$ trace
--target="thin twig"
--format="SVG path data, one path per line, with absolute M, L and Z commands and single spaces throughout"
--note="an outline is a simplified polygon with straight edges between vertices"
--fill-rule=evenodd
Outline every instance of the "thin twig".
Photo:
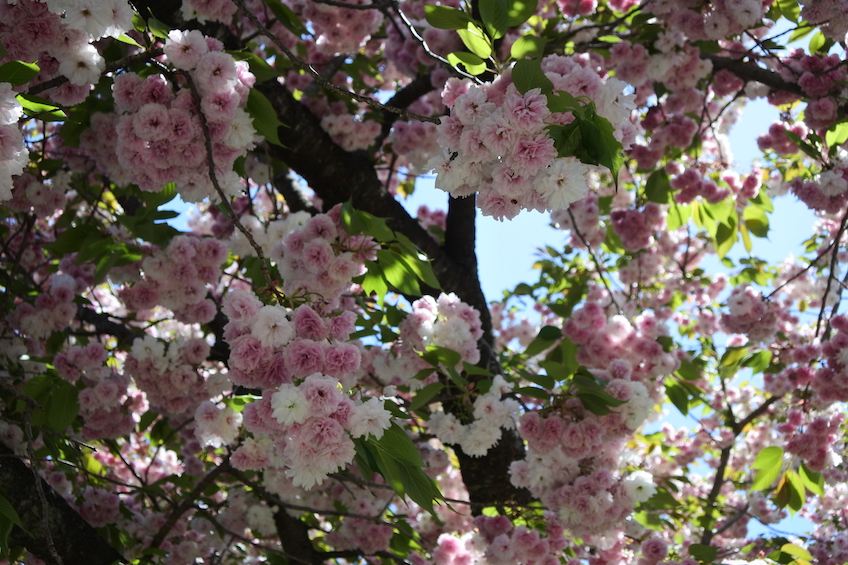
M 42 480 L 35 464 L 35 457 L 33 445 L 34 439 L 32 434 L 31 417 L 33 406 L 32 404 L 27 404 L 24 417 L 25 421 L 25 431 L 27 438 L 27 453 L 30 460 L 30 468 L 33 474 L 36 491 L 40 502 L 43 515 L 43 525 L 50 555 L 55 560 L 58 565 L 64 565 L 62 560 L 57 550 L 52 536 L 49 519 L 49 514 L 50 508 L 43 489 Z
M 151 541 L 148 547 L 153 548 L 157 548 L 163 543 L 171 529 L 174 527 L 183 514 L 193 507 L 196 500 L 200 498 L 206 487 L 216 480 L 219 475 L 230 469 L 228 457 L 219 465 L 214 468 L 197 482 L 193 490 L 184 497 L 182 501 L 177 507 L 173 509 L 165 522 L 160 528 Z
M 822 296 L 822 303 L 817 320 L 815 336 L 818 337 L 820 333 L 822 320 L 824 316 L 824 312 L 827 304 L 827 297 L 830 292 L 831 287 L 838 260 L 838 249 L 839 243 L 845 231 L 848 220 L 848 213 L 844 213 L 838 230 L 834 238 L 833 244 L 835 247 L 832 252 L 829 276 L 828 274 L 825 290 Z
M 620 316 L 623 312 L 614 297 L 614 293 L 603 274 L 603 271 L 601 265 L 588 242 L 578 228 L 577 223 L 570 208 L 567 211 L 572 222 L 572 228 L 582 242 L 585 246 L 597 270 L 599 277 L 609 294 L 611 302 L 615 305 L 617 311 Z
M 210 131 L 205 115 L 201 109 L 201 102 L 199 93 L 191 77 L 186 72 L 185 76 L 195 103 L 198 109 L 198 113 L 205 141 L 208 170 L 211 182 L 235 226 L 245 237 L 257 255 L 260 268 L 267 283 L 280 305 L 284 304 L 284 298 L 278 289 L 268 270 L 263 251 L 250 232 L 246 229 L 233 209 L 229 199 L 223 191 L 218 180 L 215 170 L 214 155 Z

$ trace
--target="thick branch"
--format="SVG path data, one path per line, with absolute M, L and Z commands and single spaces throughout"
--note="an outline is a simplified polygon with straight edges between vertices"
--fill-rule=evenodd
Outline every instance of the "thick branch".
M 49 544 L 42 508 L 33 473 L 8 447 L 0 442 L 0 489 L 18 514 L 24 527 L 29 534 L 16 527 L 11 531 L 10 544 L 14 546 L 22 546 L 49 564 L 55 563 L 48 550 Z M 47 522 L 49 526 L 53 544 L 64 565 L 110 565 L 118 561 L 125 563 L 125 559 L 101 537 L 95 529 L 76 513 L 42 478 L 41 485 L 48 508 Z
M 726 69 L 742 80 L 759 82 L 776 90 L 788 92 L 801 96 L 805 95 L 797 83 L 791 83 L 784 80 L 779 74 L 775 72 L 752 63 L 720 56 L 709 53 L 702 53 L 701 58 L 712 61 L 715 70 Z

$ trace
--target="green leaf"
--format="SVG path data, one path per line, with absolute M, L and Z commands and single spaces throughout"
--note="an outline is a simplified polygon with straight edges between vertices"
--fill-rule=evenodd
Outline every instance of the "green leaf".
M 478 5 L 481 17 L 487 32 L 492 39 L 498 39 L 502 37 L 506 31 L 508 24 L 508 4 L 507 0 L 479 0 Z
M 519 26 L 525 22 L 535 13 L 537 6 L 537 0 L 510 0 L 508 3 L 508 8 L 507 12 L 508 16 L 508 27 L 514 28 Z
M 54 242 L 44 246 L 53 254 L 58 255 L 65 255 L 79 251 L 88 242 L 94 242 L 102 239 L 103 236 L 95 226 L 91 224 L 82 224 L 66 230 L 57 237 Z
M 25 63 L 21 61 L 10 61 L 0 66 L 0 82 L 6 82 L 15 86 L 19 86 L 28 82 L 34 78 L 40 70 L 39 66 L 34 63 Z
M 440 289 L 441 287 L 430 262 L 419 257 L 416 252 L 416 255 L 406 254 L 399 254 L 400 259 L 406 266 L 408 270 L 412 273 L 422 282 L 435 289 Z
M 782 16 L 793 23 L 798 23 L 800 14 L 800 8 L 796 0 L 775 0 L 775 6 L 779 9 Z
M 688 205 L 683 205 L 673 202 L 668 211 L 667 220 L 667 227 L 669 231 L 673 231 L 687 223 L 691 215 L 691 207 Z
M 0 492 L 0 515 L 13 524 L 26 532 L 24 527 L 18 514 L 7 498 Z
M 810 39 L 809 44 L 809 50 L 811 54 L 816 54 L 822 50 L 826 43 L 826 38 L 822 32 L 823 31 L 817 31 L 815 35 Z
M 757 470 L 754 476 L 754 480 L 751 489 L 753 491 L 764 490 L 768 488 L 772 485 L 779 475 L 782 467 L 783 449 L 777 446 L 770 446 L 761 450 L 757 456 L 752 467 Z
M 670 379 L 665 382 L 666 392 L 670 401 L 684 416 L 688 415 L 689 403 L 689 395 L 686 389 L 682 385 Z
M 710 564 L 715 560 L 718 551 L 718 547 L 700 544 L 691 544 L 688 549 L 690 555 L 702 563 Z
M 538 335 L 524 350 L 524 354 L 530 357 L 535 356 L 553 345 L 553 342 L 562 337 L 562 330 L 553 326 L 545 326 L 540 331 Z
M 812 561 L 813 557 L 810 552 L 806 549 L 795 544 L 788 543 L 781 546 L 780 550 L 783 552 L 806 561 Z
M 490 40 L 484 36 L 482 30 L 472 23 L 469 23 L 467 29 L 459 29 L 457 32 L 464 45 L 473 53 L 483 59 L 487 59 L 492 56 L 493 51 Z
M 279 21 L 290 31 L 298 36 L 308 32 L 308 30 L 289 6 L 279 0 L 263 0 L 269 7 Z
M 414 296 L 421 296 L 421 291 L 417 281 L 417 277 L 410 270 L 397 253 L 391 250 L 379 250 L 377 253 L 377 258 L 387 282 L 400 292 L 407 295 Z
M 788 139 L 798 146 L 800 150 L 815 160 L 820 161 L 821 159 L 821 154 L 816 148 L 805 141 L 797 134 L 789 130 L 785 130 L 784 132 Z
M 148 28 L 153 35 L 158 38 L 163 39 L 168 39 L 168 35 L 171 30 L 171 27 L 152 16 L 147 19 L 147 24 Z
M 537 375 L 535 379 L 531 378 L 536 383 L 549 390 L 554 390 L 557 381 L 565 381 L 573 375 L 573 371 L 562 363 L 546 360 L 538 363 L 545 371 L 547 375 Z
M 645 186 L 645 196 L 651 202 L 662 204 L 672 203 L 672 195 L 674 191 L 670 184 L 669 177 L 663 169 L 659 169 L 651 174 L 648 179 Z
M 750 368 L 754 374 L 762 373 L 771 363 L 772 353 L 768 350 L 762 350 L 748 355 L 742 359 L 741 366 Z
M 758 206 L 748 205 L 743 212 L 743 220 L 748 230 L 756 236 L 762 238 L 767 238 L 769 230 L 769 219 L 764 209 Z
M 785 474 L 786 484 L 789 485 L 790 491 L 790 497 L 787 505 L 793 513 L 798 511 L 803 507 L 806 496 L 805 487 L 802 479 L 794 470 L 787 470 Z
M 845 143 L 848 139 L 848 122 L 842 122 L 833 126 L 826 132 L 825 139 L 828 146 L 831 147 Z
M 132 38 L 125 34 L 122 34 L 114 38 L 118 41 L 135 47 L 143 48 L 139 43 Z
M 540 88 L 543 95 L 553 91 L 553 83 L 545 75 L 541 68 L 540 59 L 523 59 L 516 62 L 513 67 L 512 74 L 513 83 L 522 95 L 534 88 Z
M 718 223 L 716 230 L 715 241 L 716 253 L 719 258 L 723 258 L 732 248 L 735 243 L 738 239 L 738 226 L 734 225 L 730 227 L 722 223 Z
M 608 168 L 612 174 L 614 185 L 618 190 L 618 173 L 624 162 L 623 147 L 619 141 L 615 139 L 613 125 L 605 118 L 595 114 L 591 121 L 581 121 L 580 125 L 583 138 L 593 158 L 600 164 Z
M 466 29 L 469 23 L 473 21 L 465 12 L 454 8 L 443 6 L 425 5 L 425 17 L 427 22 L 432 26 L 439 29 L 459 30 Z
M 544 48 L 549 40 L 543 37 L 534 35 L 523 35 L 516 40 L 511 47 L 510 57 L 517 60 L 527 58 L 535 58 L 542 57 L 544 53 Z
M 486 72 L 487 66 L 484 60 L 472 53 L 462 51 L 448 54 L 447 59 L 453 67 L 458 67 L 462 64 L 468 73 L 476 76 Z
M 67 117 L 64 111 L 60 108 L 46 99 L 34 95 L 24 94 L 20 94 L 16 97 L 28 117 L 36 117 L 41 120 L 48 121 L 64 121 Z
M 249 92 L 248 99 L 245 109 L 252 118 L 254 127 L 257 132 L 270 142 L 281 147 L 283 146 L 278 135 L 278 127 L 288 127 L 280 121 L 273 106 L 266 96 L 252 87 Z
M 383 436 L 376 443 L 395 459 L 405 462 L 417 467 L 424 467 L 424 462 L 418 450 L 404 431 L 397 424 L 393 423 L 390 427 L 384 431 Z
M 691 361 L 684 359 L 680 360 L 680 366 L 675 374 L 685 380 L 698 380 L 701 376 L 701 372 L 696 364 Z
M 76 388 L 70 383 L 60 379 L 56 379 L 51 392 L 48 398 L 46 407 L 47 417 L 47 424 L 53 431 L 62 432 L 76 419 L 80 408 L 77 396 L 78 392 Z
M 808 469 L 805 464 L 802 464 L 799 469 L 799 474 L 807 490 L 814 494 L 821 496 L 824 496 L 824 481 L 822 473 L 818 472 L 814 472 Z
M 426 386 L 417 393 L 412 400 L 407 409 L 411 412 L 416 411 L 432 402 L 441 390 L 446 386 L 440 382 L 435 382 Z
M 433 345 L 427 347 L 427 351 L 421 356 L 435 367 L 442 365 L 446 367 L 455 367 L 461 363 L 461 355 L 457 352 L 451 349 Z
M 789 38 L 788 43 L 791 43 L 799 40 L 805 37 L 817 29 L 815 27 L 806 22 L 801 22 L 798 27 L 792 33 Z

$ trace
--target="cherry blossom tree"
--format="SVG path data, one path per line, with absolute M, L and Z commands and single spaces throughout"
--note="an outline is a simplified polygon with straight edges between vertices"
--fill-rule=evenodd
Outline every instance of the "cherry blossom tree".
M 848 315 L 841 306 L 848 255 L 848 70 L 844 61 L 848 6 L 841 0 L 371 0 L 43 0 L 11 0 L 0 3 L 0 555 L 4 563 L 85 565 L 207 563 L 464 565 L 844 564 L 848 559 L 848 475 L 844 413 L 848 395 Z M 509 221 L 528 210 L 542 211 L 562 234 L 537 261 L 538 277 L 496 297 L 484 296 L 477 273 L 475 223 L 478 213 Z M 757 240 L 768 237 L 775 199 L 795 199 L 818 217 L 811 234 L 783 225 L 807 250 L 778 264 L 757 257 Z M 780 120 L 754 133 L 762 155 L 752 168 L 736 165 L 726 136 L 748 102 L 761 97 L 780 110 Z M 408 212 L 403 203 L 421 176 L 434 177 L 446 207 Z M 186 229 L 178 229 L 168 204 L 178 196 L 193 207 Z M 781 530 L 789 515 L 804 517 L 810 529 Z

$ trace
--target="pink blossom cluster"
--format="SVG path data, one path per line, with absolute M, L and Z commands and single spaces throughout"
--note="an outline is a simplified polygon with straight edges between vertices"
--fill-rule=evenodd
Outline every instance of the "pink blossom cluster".
M 759 292 L 749 286 L 738 286 L 732 290 L 727 300 L 728 313 L 721 315 L 721 325 L 724 331 L 728 333 L 745 334 L 752 343 L 765 342 L 772 338 L 778 329 L 778 318 L 777 305 L 771 302 L 766 301 Z
M 474 523 L 487 546 L 484 553 L 486 562 L 492 565 L 555 565 L 561 562 L 559 557 L 568 544 L 562 528 L 554 522 L 549 522 L 544 536 L 539 531 L 522 526 L 515 526 L 507 516 L 480 516 L 474 518 Z
M 762 135 L 757 138 L 757 144 L 761 151 L 766 151 L 770 149 L 779 155 L 791 155 L 797 153 L 799 150 L 798 146 L 787 137 L 785 131 L 791 131 L 804 140 L 808 132 L 808 128 L 802 123 L 796 123 L 791 125 L 783 122 L 775 122 L 770 125 L 767 133 Z
M 143 276 L 131 286 L 124 286 L 117 294 L 130 311 L 149 311 L 159 304 L 173 311 L 176 319 L 186 323 L 207 323 L 213 319 L 217 311 L 215 304 L 207 295 L 209 291 L 208 285 L 216 284 L 221 276 L 221 264 L 226 260 L 228 251 L 223 243 L 215 239 L 180 235 L 171 240 L 166 249 L 157 251 L 142 260 Z
M 242 414 L 234 410 L 229 406 L 220 406 L 211 400 L 205 400 L 199 404 L 195 411 L 194 418 L 195 434 L 201 445 L 206 446 L 219 447 L 232 444 L 238 435 L 239 428 L 242 422 Z
M 839 429 L 845 418 L 844 414 L 836 413 L 829 417 L 824 415 L 817 417 L 807 424 L 804 430 L 796 432 L 786 443 L 785 451 L 801 458 L 809 469 L 816 472 L 821 472 L 830 467 L 841 463 L 841 457 L 836 453 L 837 441 L 840 436 Z
M 563 325 L 563 335 L 579 346 L 576 360 L 591 370 L 607 370 L 615 362 L 625 361 L 629 365 L 635 380 L 639 380 L 648 387 L 653 396 L 656 385 L 654 379 L 670 374 L 678 368 L 680 362 L 671 352 L 665 352 L 660 344 L 656 339 L 667 332 L 660 320 L 649 311 L 639 317 L 635 326 L 620 314 L 608 318 L 603 306 L 597 301 L 589 301 L 574 311 L 572 315 Z
M 18 119 L 23 115 L 23 110 L 11 89 L 11 85 L 7 83 L 0 83 L 0 202 L 12 199 L 13 176 L 20 175 L 29 161 L 29 155 L 20 130 L 17 126 Z
M 731 193 L 730 189 L 721 187 L 714 181 L 708 178 L 704 178 L 699 170 L 693 167 L 689 167 L 670 180 L 671 187 L 679 191 L 674 194 L 674 198 L 676 202 L 683 204 L 691 202 L 700 196 L 709 203 L 714 204 L 722 201 L 729 197 Z
M 133 393 L 128 390 L 131 383 L 129 376 L 117 374 L 102 367 L 100 380 L 87 382 L 88 386 L 79 392 L 80 413 L 83 418 L 84 425 L 82 431 L 86 439 L 118 438 L 130 434 L 137 423 L 134 415 L 146 412 L 147 406 L 143 393 Z
M 417 210 L 416 214 L 416 218 L 422 225 L 426 229 L 432 233 L 431 227 L 439 228 L 443 234 L 446 228 L 446 221 L 447 215 L 445 211 L 440 209 L 431 209 L 425 204 L 421 204 Z M 434 232 L 433 237 L 438 240 L 438 238 Z
M 577 249 L 598 248 L 606 238 L 606 231 L 605 224 L 600 221 L 599 196 L 596 192 L 589 191 L 585 197 L 571 204 L 569 208 L 556 210 L 551 213 L 551 222 L 561 230 L 570 232 L 569 245 Z
M 490 304 L 489 308 L 495 333 L 499 347 L 506 348 L 511 341 L 516 340 L 521 347 L 526 347 L 538 334 L 540 326 L 534 323 L 527 317 L 520 317 L 513 311 L 507 309 L 504 303 L 495 302 Z M 553 319 L 549 321 L 553 324 Z
M 654 241 L 654 234 L 665 230 L 665 212 L 658 204 L 648 203 L 640 210 L 613 210 L 610 215 L 610 219 L 613 229 L 620 239 L 624 248 L 629 251 L 638 251 L 649 247 Z
M 837 118 L 838 99 L 841 95 L 842 86 L 848 77 L 848 73 L 842 68 L 840 56 L 836 54 L 822 55 L 806 55 L 800 48 L 792 51 L 790 55 L 781 59 L 781 63 L 776 69 L 785 79 L 797 83 L 805 94 L 809 97 L 804 114 L 804 121 L 809 128 L 813 130 L 825 129 L 834 124 Z
M 102 1 L 84 0 L 73 2 L 54 0 L 43 2 L 21 0 L 13 4 L 5 3 L 0 6 L 0 38 L 7 53 L 0 59 L 0 63 L 17 60 L 39 63 L 40 72 L 30 83 L 41 83 L 61 75 L 68 78 L 68 82 L 46 90 L 44 94 L 57 104 L 72 105 L 82 102 L 90 92 L 92 84 L 97 83 L 105 67 L 105 61 L 92 42 L 105 36 L 118 36 L 132 28 L 132 9 L 126 0 L 106 0 Z
M 118 113 L 93 120 L 91 130 L 81 138 L 81 148 L 106 174 L 135 183 L 143 190 L 157 192 L 167 183 L 175 182 L 182 198 L 191 203 L 207 197 L 217 197 L 208 171 L 206 141 L 200 116 L 201 112 L 209 131 L 216 177 L 225 193 L 235 196 L 241 192 L 241 181 L 232 169 L 233 162 L 253 146 L 255 134 L 251 117 L 244 109 L 250 88 L 255 80 L 244 61 L 237 62 L 222 50 L 222 44 L 214 38 L 206 38 L 197 31 L 184 32 L 173 30 L 164 46 L 167 59 L 174 67 L 190 77 L 196 93 L 179 76 L 173 85 L 162 75 L 152 74 L 144 78 L 130 71 L 114 77 L 113 93 Z
M 321 127 L 330 135 L 332 139 L 346 151 L 366 150 L 370 147 L 381 130 L 381 126 L 377 121 L 366 119 L 358 119 L 345 111 L 343 114 L 327 114 L 321 120 Z M 320 4 L 313 4 L 320 7 Z
M 839 214 L 848 203 L 848 182 L 845 175 L 848 168 L 839 168 L 820 173 L 818 182 L 801 177 L 797 177 L 788 183 L 788 187 L 794 195 L 811 209 L 832 214 Z
M 502 376 L 496 375 L 488 392 L 477 397 L 473 402 L 473 421 L 464 425 L 454 414 L 446 412 L 437 412 L 432 415 L 428 425 L 430 430 L 443 444 L 459 446 L 465 454 L 475 457 L 484 456 L 501 438 L 503 429 L 515 429 L 515 418 L 521 406 L 514 398 L 503 398 L 504 394 L 512 390 L 513 385 L 505 381 Z
M 384 20 L 382 11 L 372 10 L 340 9 L 336 6 L 310 2 L 293 2 L 301 10 L 301 14 L 305 21 L 310 21 L 314 29 L 315 43 L 318 50 L 327 56 L 346 55 L 359 52 L 372 35 L 379 30 Z M 369 3 L 364 0 L 351 0 L 350 5 L 365 5 Z
M 451 80 L 441 95 L 452 113 L 438 126 L 438 143 L 445 149 L 443 154 L 432 159 L 428 166 L 436 170 L 436 186 L 459 198 L 479 192 L 478 204 L 485 215 L 511 219 L 523 209 L 554 210 L 567 207 L 584 196 L 588 189 L 586 178 L 589 168 L 573 158 L 558 158 L 553 139 L 548 134 L 546 128 L 551 123 L 566 124 L 574 118 L 570 113 L 551 114 L 546 99 L 539 89 L 531 89 L 522 96 L 511 82 L 511 74 L 505 73 L 492 83 L 478 86 Z M 635 133 L 629 120 L 632 101 L 621 93 L 625 83 L 613 78 L 604 78 L 589 56 L 549 56 L 542 61 L 542 69 L 553 84 L 555 91 L 564 91 L 576 97 L 584 96 L 595 103 L 598 114 L 610 120 L 618 137 L 627 148 L 632 143 Z
M 327 475 L 350 464 L 355 454 L 352 438 L 372 435 L 378 439 L 390 425 L 390 415 L 379 399 L 373 397 L 365 401 L 354 399 L 343 393 L 341 383 L 335 378 L 318 372 L 294 383 L 287 383 L 265 393 L 262 400 L 248 405 L 244 412 L 244 427 L 254 435 L 254 440 L 238 450 L 235 464 L 248 469 L 276 468 L 283 471 L 294 486 L 308 490 L 323 483 Z M 273 443 L 274 449 L 270 452 L 256 447 Z
M 288 296 L 317 295 L 325 302 L 331 305 L 337 304 L 345 292 L 349 291 L 352 278 L 364 273 L 364 261 L 376 259 L 376 243 L 370 236 L 360 235 L 350 236 L 342 227 L 339 219 L 340 207 L 336 206 L 329 213 L 317 215 L 296 226 L 292 226 L 270 251 L 269 257 L 277 263 L 277 267 L 283 279 L 283 290 Z
M 821 355 L 827 362 L 826 366 L 819 368 L 809 385 L 816 393 L 816 401 L 823 406 L 827 406 L 835 402 L 844 402 L 848 401 L 848 361 L 848 318 L 844 315 L 838 315 L 831 320 L 831 324 L 836 331 L 832 337 L 821 345 Z
M 375 516 L 380 514 L 382 510 L 376 503 L 382 502 L 370 497 L 363 497 L 356 500 L 348 510 L 359 516 L 345 518 L 341 523 L 340 527 L 334 529 L 326 537 L 326 542 L 338 549 L 359 549 L 366 555 L 372 555 L 378 552 L 387 550 L 394 531 L 392 527 L 384 523 L 380 523 L 361 516 Z
M 843 4 L 838 0 L 823 0 L 819 1 L 809 0 L 802 0 L 800 3 L 802 6 L 800 17 L 814 25 L 819 25 L 824 35 L 838 42 L 844 40 L 846 32 L 848 34 L 848 15 Z
M 263 305 L 255 295 L 245 290 L 235 289 L 225 295 L 221 311 L 230 318 L 224 329 L 224 336 L 231 348 L 229 363 L 229 377 L 235 385 L 253 388 L 271 389 L 315 373 L 329 375 L 351 386 L 361 361 L 360 348 L 346 341 L 354 329 L 355 314 L 349 310 L 331 318 L 320 314 L 306 303 L 291 311 L 276 305 Z
M 461 361 L 475 364 L 481 359 L 477 343 L 483 334 L 479 312 L 469 305 L 461 301 L 454 293 L 447 294 L 441 293 L 437 300 L 431 296 L 425 296 L 413 302 L 411 312 L 400 325 L 401 339 L 415 350 L 423 352 L 430 346 L 443 347 L 460 353 Z
M 437 142 L 437 126 L 429 122 L 412 121 L 410 122 L 398 121 L 393 124 L 392 130 L 386 142 L 391 144 L 392 152 L 405 160 L 405 164 L 412 173 L 417 174 L 425 172 L 427 164 L 431 158 L 439 153 L 440 148 Z
M 66 202 L 65 194 L 68 187 L 69 175 L 61 170 L 46 182 L 42 182 L 28 172 L 15 177 L 12 186 L 11 199 L 4 204 L 12 210 L 24 212 L 34 211 L 37 216 L 47 218 L 54 215 L 57 210 L 64 209 Z M 0 139 L 4 135 L 0 133 Z
M 197 369 L 209 356 L 210 346 L 203 339 L 193 339 L 180 343 L 170 343 L 167 348 L 165 343 L 150 335 L 141 338 L 136 338 L 124 364 L 124 372 L 133 378 L 138 389 L 144 392 L 152 409 L 167 415 L 193 415 L 200 402 L 209 399 L 210 395 L 205 376 Z
M 77 313 L 77 306 L 73 301 L 78 292 L 77 281 L 69 274 L 57 274 L 52 276 L 49 282 L 49 288 L 36 296 L 34 303 L 22 302 L 17 306 L 12 314 L 13 325 L 19 328 L 30 337 L 39 338 L 48 338 L 51 332 L 65 330 Z
M 181 12 L 186 21 L 196 19 L 202 23 L 209 21 L 218 21 L 226 24 L 230 23 L 237 9 L 235 3 L 225 0 L 184 0 L 181 4 Z

